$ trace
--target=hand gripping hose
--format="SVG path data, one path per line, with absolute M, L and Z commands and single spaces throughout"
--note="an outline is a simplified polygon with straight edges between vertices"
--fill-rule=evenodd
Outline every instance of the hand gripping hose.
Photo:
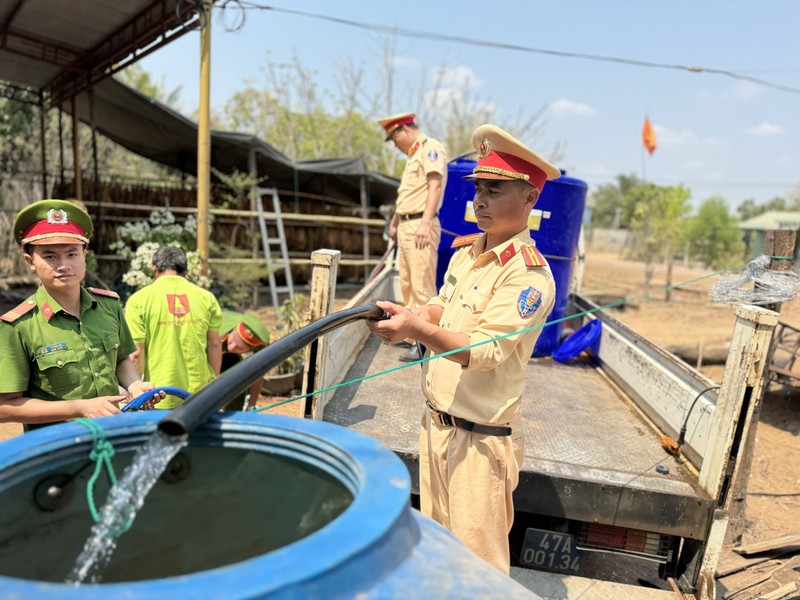
M 127 412 L 139 410 L 143 404 L 153 398 L 154 394 L 164 391 L 168 395 L 176 396 L 182 399 L 188 398 L 191 394 L 187 391 L 180 388 L 169 386 L 161 386 L 144 393 L 134 399 L 123 408 L 121 412 Z

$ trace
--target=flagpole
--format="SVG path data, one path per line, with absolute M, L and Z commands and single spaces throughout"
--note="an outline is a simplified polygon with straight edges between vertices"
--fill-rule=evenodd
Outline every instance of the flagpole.
M 645 182 L 647 181 L 646 174 L 646 162 L 645 149 L 646 148 L 642 147 L 641 152 L 641 161 L 642 181 Z

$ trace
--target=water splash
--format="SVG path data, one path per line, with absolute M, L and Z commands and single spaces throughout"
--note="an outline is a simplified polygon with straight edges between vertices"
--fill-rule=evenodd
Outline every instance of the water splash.
M 130 466 L 109 492 L 107 501 L 100 512 L 98 522 L 92 527 L 90 535 L 71 572 L 65 580 L 66 584 L 79 585 L 85 582 L 98 583 L 103 569 L 108 563 L 116 547 L 118 538 L 131 527 L 136 514 L 143 504 L 146 496 L 163 472 L 170 461 L 187 442 L 185 437 L 175 438 L 168 436 L 157 430 L 136 453 Z

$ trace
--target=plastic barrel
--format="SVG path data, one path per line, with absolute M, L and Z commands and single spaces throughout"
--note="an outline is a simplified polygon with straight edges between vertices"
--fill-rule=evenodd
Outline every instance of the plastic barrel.
M 0 598 L 118 599 L 161 598 L 409 598 L 414 597 L 539 598 L 468 551 L 446 530 L 409 507 L 410 478 L 404 465 L 388 448 L 362 434 L 328 423 L 278 416 L 230 412 L 215 415 L 190 435 L 189 445 L 181 450 L 181 476 L 163 476 L 150 491 L 130 530 L 123 534 L 100 583 L 71 586 L 61 583 L 70 571 L 92 527 L 85 487 L 94 467 L 87 459 L 92 448 L 92 433 L 78 423 L 56 425 L 28 433 L 0 444 Z M 95 419 L 115 449 L 113 464 L 118 478 L 164 414 L 158 410 Z M 96 503 L 101 506 L 107 491 L 100 476 L 95 487 Z M 61 494 L 48 493 L 57 481 Z
M 563 173 L 558 179 L 548 181 L 534 208 L 534 214 L 541 217 L 537 228 L 532 228 L 531 233 L 538 249 L 548 261 L 556 283 L 556 298 L 554 307 L 548 319 L 548 323 L 561 319 L 567 315 L 569 297 L 571 290 L 573 272 L 578 260 L 577 251 L 588 186 L 584 181 L 567 176 Z M 559 346 L 562 323 L 560 322 L 543 328 L 533 352 L 533 356 L 548 356 Z
M 465 221 L 465 211 L 468 204 L 474 199 L 475 186 L 474 181 L 462 179 L 471 174 L 476 165 L 476 161 L 463 158 L 456 158 L 448 164 L 448 177 L 439 214 L 442 231 L 438 254 L 436 286 L 440 290 L 450 259 L 454 252 L 451 248 L 452 243 L 455 238 L 460 236 L 478 232 L 477 223 Z
M 531 234 L 539 250 L 547 259 L 553 274 L 556 286 L 556 300 L 547 323 L 566 317 L 573 272 L 577 261 L 577 250 L 588 185 L 581 180 L 567 176 L 563 172 L 560 178 L 548 181 L 533 210 L 531 220 Z M 441 287 L 448 264 L 453 252 L 450 246 L 454 237 L 479 232 L 477 224 L 467 220 L 467 209 L 474 196 L 474 181 L 462 179 L 466 175 L 471 174 L 477 163 L 472 159 L 458 158 L 448 164 L 448 178 L 439 215 L 443 232 L 440 244 L 437 272 L 437 287 Z M 559 343 L 561 323 L 543 327 L 533 353 L 534 357 L 550 355 Z

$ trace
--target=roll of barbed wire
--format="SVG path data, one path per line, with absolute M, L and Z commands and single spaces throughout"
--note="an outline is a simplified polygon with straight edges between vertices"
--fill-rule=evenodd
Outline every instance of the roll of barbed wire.
M 785 302 L 793 299 L 800 294 L 800 278 L 793 270 L 779 271 L 769 269 L 770 257 L 761 255 L 747 264 L 744 272 L 722 277 L 709 288 L 709 295 L 712 301 L 718 303 L 762 305 Z

